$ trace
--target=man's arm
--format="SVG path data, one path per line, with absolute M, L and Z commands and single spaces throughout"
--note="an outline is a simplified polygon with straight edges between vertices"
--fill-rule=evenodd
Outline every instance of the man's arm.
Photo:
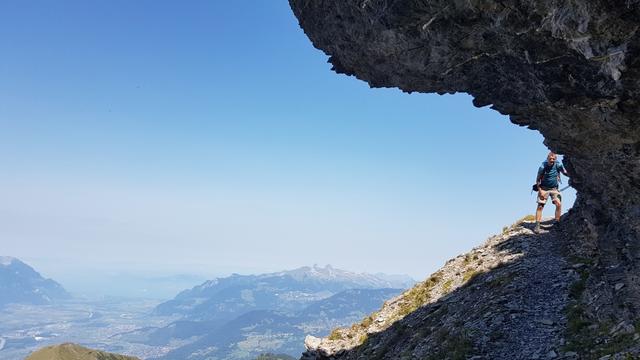
M 544 197 L 544 192 L 541 187 L 541 183 L 543 178 L 544 173 L 544 169 L 540 168 L 542 169 L 538 171 L 538 174 L 536 179 L 536 183 L 538 187 L 538 196 L 542 197 L 543 195 Z
M 557 169 L 558 169 L 559 173 L 561 173 L 568 177 L 569 177 L 569 174 L 562 163 L 560 163 Z M 558 174 L 558 178 L 560 178 L 560 174 Z
M 537 174 L 536 181 L 536 183 L 539 187 L 541 183 L 544 175 L 544 168 L 542 167 L 540 167 Z

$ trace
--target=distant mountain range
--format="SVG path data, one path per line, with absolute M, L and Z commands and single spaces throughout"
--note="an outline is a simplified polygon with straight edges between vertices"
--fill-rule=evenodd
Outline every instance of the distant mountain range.
M 353 289 L 346 290 L 328 298 L 311 303 L 307 308 L 295 313 L 290 313 L 271 310 L 253 310 L 221 325 L 209 328 L 193 342 L 176 349 L 160 359 L 165 360 L 194 359 L 192 360 L 217 359 L 236 360 L 253 359 L 259 354 L 269 351 L 299 356 L 304 349 L 303 345 L 305 336 L 319 334 L 328 335 L 332 329 L 359 321 L 369 313 L 379 308 L 385 300 L 397 295 L 403 290 L 397 289 Z M 165 339 L 168 343 L 173 339 Z
M 203 359 L 250 360 L 266 352 L 287 354 L 297 356 L 302 352 L 305 335 L 327 335 L 333 328 L 359 321 L 366 315 L 380 307 L 385 300 L 398 294 L 415 283 L 411 277 L 363 274 L 336 269 L 330 266 L 321 267 L 313 266 L 287 271 L 258 275 L 234 275 L 209 281 L 179 294 L 173 299 L 157 306 L 153 313 L 160 315 L 179 315 L 183 318 L 163 328 L 149 328 L 121 335 L 131 340 L 155 346 L 182 345 L 165 355 L 162 360 Z
M 242 275 L 234 274 L 228 277 L 215 279 L 180 293 L 174 299 L 158 305 L 155 311 L 156 315 L 181 315 L 188 320 L 209 321 L 227 321 L 238 315 L 252 310 L 265 309 L 291 312 L 301 310 L 313 302 L 324 299 L 348 289 L 375 289 L 392 288 L 401 289 L 411 287 L 416 282 L 408 276 L 392 276 L 357 273 L 336 269 L 328 265 L 324 267 L 303 267 L 293 270 L 257 275 Z
M 53 280 L 44 278 L 30 266 L 19 260 L 12 257 L 2 256 L 0 259 L 0 307 L 12 303 L 30 304 L 35 305 L 48 304 L 56 300 L 69 299 L 70 295 L 61 285 Z
M 84 344 L 101 344 L 112 350 L 121 349 L 146 359 L 154 357 L 164 360 L 202 360 L 206 359 L 243 360 L 254 360 L 263 354 L 262 359 L 286 359 L 287 355 L 296 358 L 304 351 L 304 339 L 306 335 L 327 336 L 333 329 L 357 322 L 381 306 L 384 301 L 398 294 L 415 283 L 409 276 L 364 275 L 330 267 L 311 266 L 288 271 L 257 275 L 233 275 L 208 281 L 180 293 L 173 299 L 160 304 L 151 311 L 140 315 L 150 321 L 138 322 L 136 328 L 122 332 L 112 332 L 105 327 L 123 325 L 120 318 L 95 319 L 93 305 L 82 307 L 82 312 L 91 309 L 89 321 L 83 317 L 75 324 L 112 334 L 105 338 L 90 336 L 83 342 L 82 330 L 68 332 L 60 330 L 66 335 L 59 340 L 73 339 Z M 70 297 L 61 285 L 50 279 L 45 279 L 32 268 L 15 258 L 0 257 L 0 305 L 12 303 L 31 304 L 47 304 Z M 14 359 L 5 351 L 10 350 L 16 354 L 20 353 L 20 347 L 33 348 L 37 341 L 35 337 L 44 334 L 36 327 L 24 329 L 17 327 L 7 327 L 13 333 L 0 341 L 1 358 Z M 50 356 L 67 356 L 73 345 L 43 349 L 38 355 L 46 359 L 58 359 Z M 47 326 L 60 326 L 69 319 L 58 317 L 47 322 Z M 110 305 L 100 303 L 99 307 L 111 315 Z M 167 315 L 177 320 L 167 325 Z M 19 342 L 25 339 L 35 343 L 26 345 Z M 99 359 L 112 359 L 93 352 Z M 60 302 L 61 307 L 69 302 Z

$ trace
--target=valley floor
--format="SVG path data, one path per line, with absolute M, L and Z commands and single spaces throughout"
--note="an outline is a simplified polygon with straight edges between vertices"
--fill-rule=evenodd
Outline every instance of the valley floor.
M 148 315 L 158 302 L 149 300 L 114 299 L 101 301 L 91 301 L 73 300 L 51 305 L 9 305 L 0 312 L 0 360 L 14 360 L 23 359 L 30 353 L 45 346 L 67 342 L 73 342 L 112 352 L 124 353 L 144 358 L 162 355 L 169 350 L 128 341 L 119 335 L 140 327 L 163 326 L 175 319 Z

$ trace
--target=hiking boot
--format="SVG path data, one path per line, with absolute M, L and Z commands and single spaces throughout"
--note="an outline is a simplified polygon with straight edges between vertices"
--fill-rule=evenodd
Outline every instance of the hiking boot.
M 538 222 L 537 222 L 534 228 L 534 232 L 536 233 L 540 233 L 541 231 L 540 223 Z

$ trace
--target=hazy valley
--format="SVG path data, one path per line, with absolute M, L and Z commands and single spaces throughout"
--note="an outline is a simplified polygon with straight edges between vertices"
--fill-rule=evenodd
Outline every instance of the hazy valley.
M 45 346 L 69 342 L 99 350 L 134 356 L 144 359 L 182 359 L 186 358 L 253 359 L 263 353 L 280 353 L 298 357 L 304 350 L 305 335 L 326 336 L 335 328 L 353 323 L 380 307 L 382 303 L 413 284 L 413 280 L 407 277 L 359 274 L 327 267 L 305 267 L 289 271 L 257 275 L 233 275 L 208 281 L 179 293 L 175 298 L 165 301 L 118 297 L 104 297 L 97 300 L 70 296 L 56 281 L 42 278 L 34 269 L 14 258 L 12 270 L 8 269 L 8 260 L 3 267 L 5 284 L 12 283 L 12 291 L 21 295 L 18 301 L 11 301 L 4 305 L 0 318 L 0 360 L 24 359 L 30 353 Z M 54 287 L 62 296 L 42 300 L 43 284 Z M 20 276 L 24 271 L 29 277 Z M 17 265 L 22 271 L 14 271 Z

